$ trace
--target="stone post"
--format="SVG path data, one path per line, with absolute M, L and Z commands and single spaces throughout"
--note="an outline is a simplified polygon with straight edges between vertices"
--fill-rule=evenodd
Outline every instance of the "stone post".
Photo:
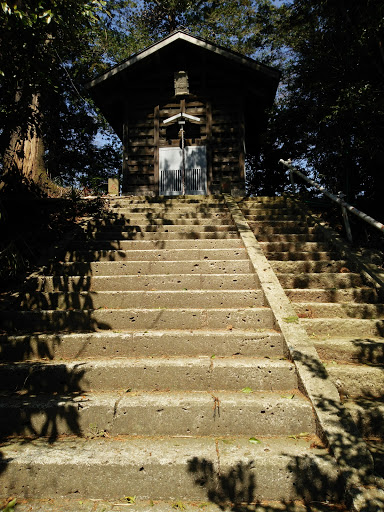
M 117 178 L 108 178 L 108 195 L 114 196 L 118 196 L 119 194 L 119 179 Z

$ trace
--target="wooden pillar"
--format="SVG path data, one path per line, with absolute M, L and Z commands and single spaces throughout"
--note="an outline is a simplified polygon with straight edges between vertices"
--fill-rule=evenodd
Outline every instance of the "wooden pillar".
M 240 185 L 244 187 L 245 179 L 245 159 L 246 155 L 245 150 L 245 121 L 243 104 L 241 101 L 239 104 L 239 109 L 238 113 L 239 119 L 239 177 L 241 182 Z
M 122 174 L 123 172 L 122 181 L 122 194 L 127 193 L 129 185 L 129 168 L 128 164 L 129 158 L 129 129 L 128 122 L 124 120 L 123 129 L 123 157 Z
M 160 109 L 158 104 L 154 110 L 154 190 L 153 192 L 155 196 L 159 195 L 159 153 L 160 131 Z
M 207 181 L 208 181 L 207 185 L 208 193 L 212 194 L 213 168 L 213 150 L 212 143 L 213 145 L 212 126 L 212 104 L 210 100 L 207 100 L 206 105 L 206 119 L 207 153 Z

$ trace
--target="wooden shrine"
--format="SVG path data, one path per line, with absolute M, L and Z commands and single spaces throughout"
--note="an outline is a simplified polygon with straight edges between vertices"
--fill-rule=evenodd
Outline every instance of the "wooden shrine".
M 257 154 L 260 135 L 266 126 L 266 109 L 272 105 L 279 80 L 279 71 L 180 30 L 134 55 L 88 83 L 87 87 L 99 108 L 123 142 L 123 166 L 122 195 L 159 195 L 214 194 L 224 191 L 239 195 L 244 194 L 245 166 L 245 153 Z

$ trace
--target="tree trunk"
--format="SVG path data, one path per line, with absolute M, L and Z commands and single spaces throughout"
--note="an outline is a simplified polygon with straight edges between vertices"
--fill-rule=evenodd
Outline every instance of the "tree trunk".
M 33 188 L 35 191 L 46 188 L 49 179 L 46 173 L 44 161 L 44 143 L 41 134 L 41 115 L 39 109 L 39 93 L 33 93 L 28 109 L 28 120 L 23 127 L 22 123 L 10 129 L 9 142 L 8 147 L 4 153 L 3 166 L 3 183 L 0 184 L 0 189 L 14 191 L 27 187 Z M 22 94 L 19 89 L 15 98 L 16 113 L 17 111 L 17 106 L 21 104 L 21 98 Z

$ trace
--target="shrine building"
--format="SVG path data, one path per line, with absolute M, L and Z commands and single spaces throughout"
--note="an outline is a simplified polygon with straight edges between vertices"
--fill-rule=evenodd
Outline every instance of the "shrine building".
M 123 143 L 122 194 L 143 196 L 200 194 L 204 195 L 228 192 L 237 195 L 244 195 L 246 153 L 258 155 L 260 136 L 266 128 L 268 110 L 273 103 L 280 76 L 279 71 L 233 51 L 223 48 L 180 29 L 161 40 L 117 65 L 88 83 L 87 87 L 95 102 Z

